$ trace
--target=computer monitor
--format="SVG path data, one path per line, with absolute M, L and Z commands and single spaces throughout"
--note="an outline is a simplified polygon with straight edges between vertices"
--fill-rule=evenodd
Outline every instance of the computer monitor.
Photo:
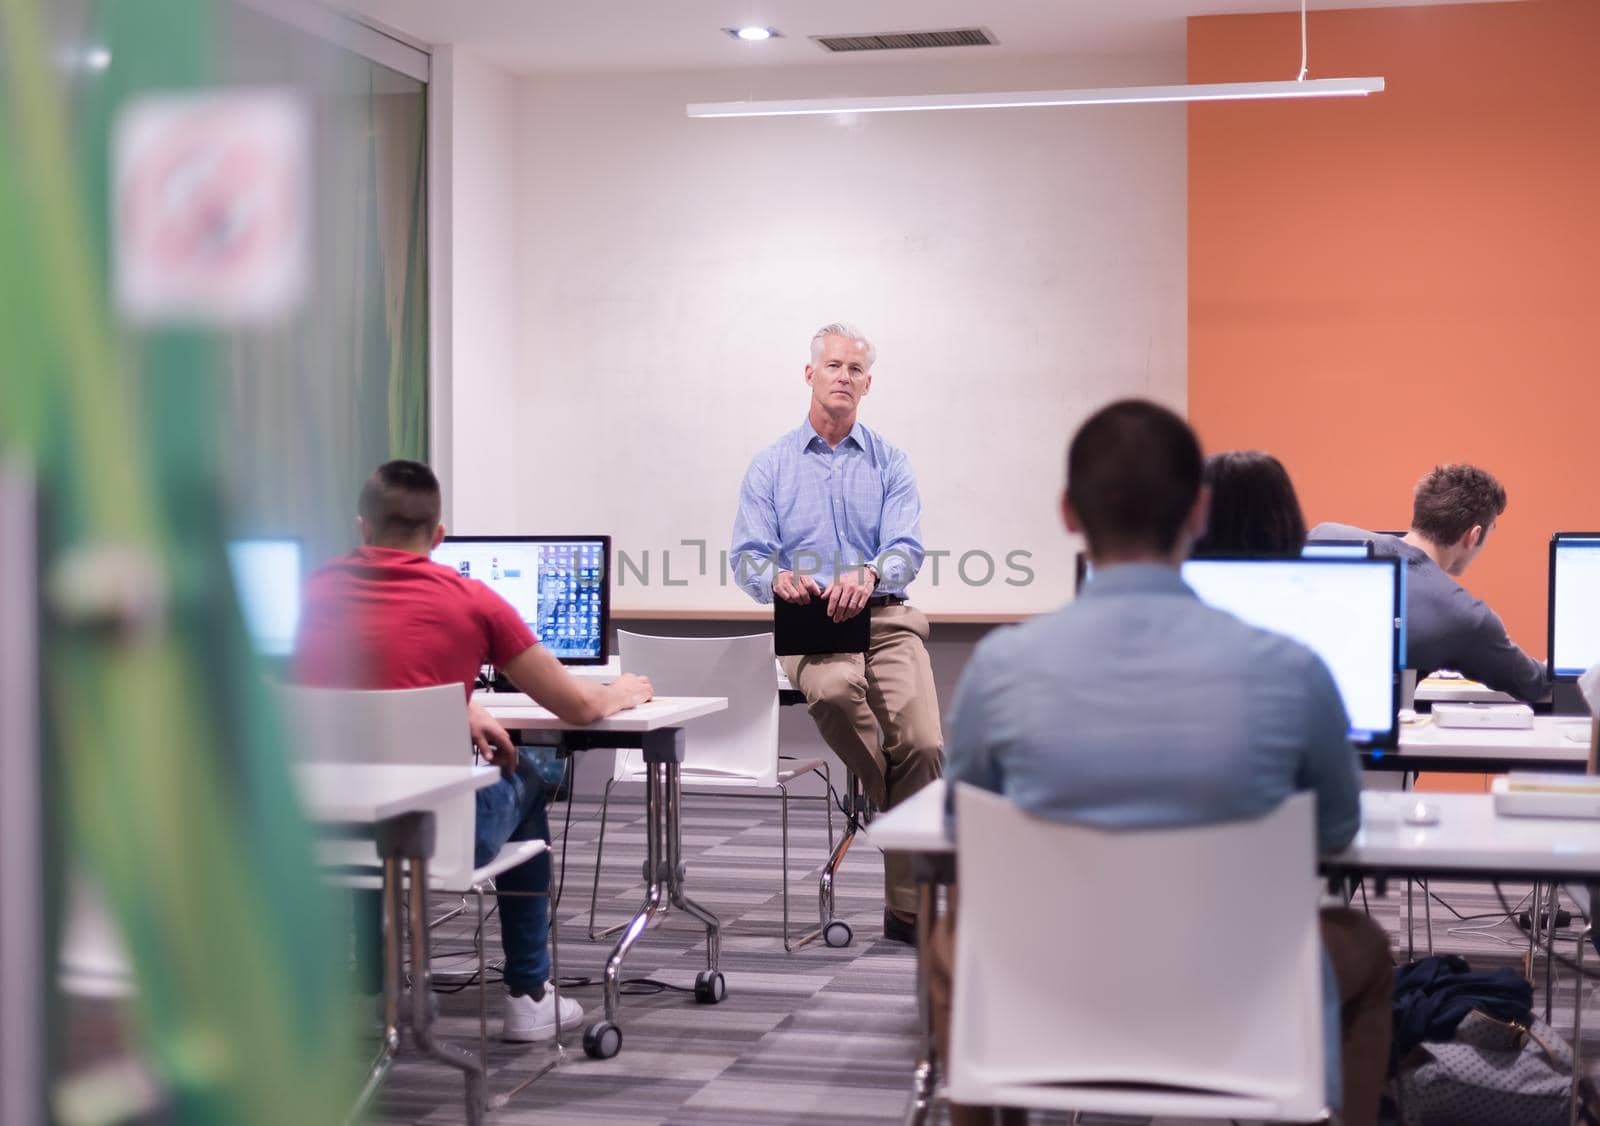
M 1396 744 L 1403 605 L 1399 564 L 1395 559 L 1307 559 L 1209 558 L 1186 561 L 1181 570 L 1185 581 L 1203 601 L 1246 622 L 1297 639 L 1319 655 L 1332 673 L 1349 716 L 1351 742 L 1366 748 L 1391 748 Z
M 550 653 L 569 665 L 603 665 L 609 660 L 609 608 L 610 537 L 605 535 L 573 536 L 540 536 L 449 536 L 431 553 L 434 561 L 455 569 L 461 575 L 484 582 L 512 605 Z
M 1364 540 L 1320 540 L 1306 542 L 1301 553 L 1301 558 L 1354 558 L 1361 559 L 1373 557 L 1372 543 Z
M 228 541 L 226 549 L 234 584 L 252 646 L 258 654 L 268 657 L 288 657 L 293 654 L 301 607 L 302 553 L 300 541 L 292 538 L 241 538 Z
M 1553 536 L 1550 543 L 1548 632 L 1549 671 L 1556 680 L 1574 680 L 1589 668 L 1600 661 L 1600 532 L 1561 532 Z

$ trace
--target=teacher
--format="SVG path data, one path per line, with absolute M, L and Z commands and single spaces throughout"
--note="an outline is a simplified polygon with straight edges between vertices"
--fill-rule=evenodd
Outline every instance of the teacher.
M 943 744 L 937 695 L 927 651 L 928 621 L 905 597 L 925 555 L 920 537 L 921 503 L 906 454 L 857 420 L 859 404 L 871 389 L 875 350 L 859 329 L 835 322 L 815 333 L 804 375 L 811 394 L 807 420 L 756 455 L 744 477 L 730 555 L 737 581 L 759 603 L 824 601 L 834 621 L 845 621 L 872 607 L 868 652 L 784 657 L 781 663 L 792 684 L 805 695 L 809 711 L 828 746 L 861 779 L 870 799 L 881 809 L 898 805 L 941 774 Z M 913 944 L 918 900 L 908 855 L 885 852 L 885 937 Z

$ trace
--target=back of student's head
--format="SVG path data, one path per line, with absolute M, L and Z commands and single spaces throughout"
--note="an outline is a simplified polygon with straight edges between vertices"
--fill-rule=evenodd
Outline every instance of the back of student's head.
M 440 485 L 432 470 L 422 463 L 402 459 L 390 461 L 378 467 L 362 486 L 358 508 L 369 542 L 376 546 L 412 546 L 431 538 L 440 521 L 442 509 Z
M 1201 485 L 1202 457 L 1198 441 L 1187 423 L 1172 411 L 1149 401 L 1129 399 L 1112 403 L 1091 415 L 1072 439 L 1067 458 L 1067 497 L 1088 539 L 1091 554 L 1150 552 L 1163 555 L 1174 552 Z
M 1306 540 L 1306 526 L 1294 486 L 1284 466 L 1273 456 L 1261 451 L 1228 451 L 1212 455 L 1206 462 L 1201 480 L 1211 489 L 1208 530 L 1194 546 L 1194 555 L 1237 555 L 1299 556 Z
M 1411 528 L 1433 542 L 1440 544 L 1455 544 L 1474 526 L 1489 528 L 1506 508 L 1507 498 L 1503 486 L 1488 472 L 1468 464 L 1448 464 L 1437 466 L 1420 480 L 1415 488 Z

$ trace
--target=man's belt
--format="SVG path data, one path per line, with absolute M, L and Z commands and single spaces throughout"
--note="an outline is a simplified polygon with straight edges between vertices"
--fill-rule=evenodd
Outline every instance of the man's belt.
M 904 596 L 893 594 L 879 594 L 869 597 L 867 604 L 870 607 L 894 606 L 903 604 L 907 601 Z

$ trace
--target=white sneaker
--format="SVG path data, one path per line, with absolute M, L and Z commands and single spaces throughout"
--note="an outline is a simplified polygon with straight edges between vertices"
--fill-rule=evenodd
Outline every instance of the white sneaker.
M 507 1041 L 532 1042 L 552 1039 L 556 1034 L 556 1018 L 555 991 L 547 982 L 543 999 L 535 1001 L 531 995 L 515 996 L 508 993 L 504 999 L 504 1018 L 502 1039 Z M 562 1031 L 577 1030 L 583 1015 L 581 1005 L 563 995 L 560 1000 L 560 1015 Z

